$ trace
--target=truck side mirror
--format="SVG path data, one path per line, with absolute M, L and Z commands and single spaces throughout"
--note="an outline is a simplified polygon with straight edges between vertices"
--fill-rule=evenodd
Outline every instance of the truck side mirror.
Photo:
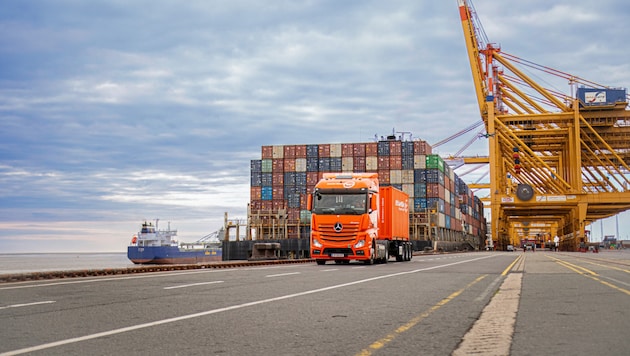
M 370 199 L 370 211 L 374 211 L 378 210 L 378 200 L 376 196 L 371 196 Z
M 307 210 L 310 211 L 312 210 L 312 203 L 313 199 L 312 194 L 308 194 L 307 197 Z

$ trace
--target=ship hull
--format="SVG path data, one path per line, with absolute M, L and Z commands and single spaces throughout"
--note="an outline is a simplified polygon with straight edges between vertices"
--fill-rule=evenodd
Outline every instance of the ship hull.
M 222 260 L 222 250 L 219 248 L 209 248 L 189 250 L 181 249 L 175 246 L 128 246 L 128 259 L 137 264 L 193 264 L 220 261 Z

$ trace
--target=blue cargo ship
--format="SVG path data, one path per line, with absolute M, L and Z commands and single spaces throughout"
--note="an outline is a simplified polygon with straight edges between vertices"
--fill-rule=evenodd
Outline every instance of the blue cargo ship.
M 192 264 L 218 261 L 222 261 L 222 250 L 218 241 L 214 242 L 199 241 L 191 243 L 179 243 L 177 240 L 177 230 L 171 230 L 169 225 L 168 230 L 159 230 L 157 226 L 159 221 L 157 219 L 154 226 L 151 222 L 143 222 L 140 232 L 133 236 L 131 243 L 128 247 L 128 257 L 133 263 L 140 264 Z

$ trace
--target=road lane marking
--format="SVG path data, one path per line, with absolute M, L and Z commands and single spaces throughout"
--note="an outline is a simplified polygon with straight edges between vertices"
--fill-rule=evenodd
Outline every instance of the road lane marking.
M 630 273 L 630 270 L 617 267 L 613 266 L 596 263 L 588 261 L 583 261 L 590 264 L 591 264 L 609 269 L 611 269 L 624 272 L 626 273 Z
M 290 272 L 288 273 L 275 274 L 269 275 L 264 276 L 266 277 L 278 277 L 292 275 L 301 274 L 301 272 Z
M 501 276 L 504 276 L 508 274 L 508 273 L 513 267 L 522 257 L 524 255 L 520 255 L 501 273 Z
M 567 261 L 556 258 L 555 257 L 547 256 L 549 258 L 553 260 L 557 263 L 562 265 L 580 274 L 589 274 L 594 276 L 598 276 L 598 274 L 597 273 L 593 271 L 578 265 L 571 263 Z
M 324 270 L 321 270 L 321 272 L 329 272 L 336 271 L 339 269 L 328 269 Z
M 628 295 L 630 295 L 630 290 L 617 286 L 609 282 L 602 280 L 597 273 L 591 271 L 587 269 L 556 258 L 546 256 L 553 259 L 559 264 L 581 275 L 592 279 L 604 285 Z
M 183 272 L 178 272 L 174 273 L 170 272 L 157 272 L 140 275 L 123 276 L 92 279 L 85 279 L 37 284 L 23 285 L 25 284 L 6 286 L 8 287 L 0 287 L 0 290 L 20 289 L 31 288 L 55 286 L 74 284 L 101 282 L 115 281 L 132 279 L 155 278 L 163 277 L 187 275 L 191 274 L 210 273 L 235 272 L 240 271 L 259 270 L 283 268 L 287 266 L 270 266 L 268 267 L 240 268 L 212 269 L 207 269 Z M 300 265 L 294 265 L 291 267 L 303 267 L 306 265 L 302 264 Z M 31 282 L 23 282 L 26 283 L 33 283 Z
M 436 266 L 379 276 L 311 290 L 260 300 L 239 304 L 217 309 L 160 320 L 152 322 L 134 325 L 117 329 L 52 342 L 33 346 L 1 353 L 0 356 L 17 355 L 80 342 L 142 329 L 186 320 L 210 315 L 244 308 L 309 295 L 328 291 L 383 279 L 395 277 L 448 267 L 452 266 L 476 261 L 493 257 L 494 256 L 485 256 L 446 264 L 440 266 Z
M 460 344 L 452 353 L 453 356 L 460 356 L 476 354 L 483 355 L 509 355 L 512 342 L 522 286 L 522 273 L 509 273 L 497 292 L 483 310 L 479 318 L 464 336 Z
M 368 356 L 372 354 L 372 352 L 379 350 L 395 339 L 399 335 L 409 330 L 426 318 L 435 311 L 447 304 L 461 294 L 466 290 L 486 277 L 488 275 L 482 275 L 463 288 L 453 293 L 422 313 L 396 329 L 391 333 L 380 339 L 374 342 L 365 349 L 356 354 L 356 356 Z
M 204 282 L 196 283 L 181 285 L 166 287 L 163 288 L 166 290 L 181 288 L 184 288 L 196 286 L 206 285 L 210 284 L 223 283 L 223 281 L 212 281 L 210 282 Z
M 0 307 L 0 310 L 12 308 L 16 308 L 21 307 L 31 306 L 45 304 L 55 303 L 57 301 L 43 301 L 39 302 L 27 303 L 19 304 L 15 304 L 2 307 Z

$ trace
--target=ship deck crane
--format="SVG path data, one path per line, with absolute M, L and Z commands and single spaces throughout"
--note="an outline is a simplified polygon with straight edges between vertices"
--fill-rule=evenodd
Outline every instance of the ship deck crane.
M 459 12 L 481 118 L 485 126 L 489 148 L 491 233 L 499 248 L 529 237 L 533 226 L 543 227 L 536 233 L 561 236 L 561 249 L 576 250 L 589 241 L 584 228 L 593 221 L 612 216 L 630 208 L 630 182 L 626 174 L 630 169 L 630 113 L 627 109 L 629 98 L 625 89 L 608 87 L 567 73 L 534 63 L 502 51 L 500 47 L 490 43 L 477 17 L 471 0 L 458 0 Z M 570 83 L 570 95 L 544 87 L 525 74 L 526 70 L 537 70 L 543 74 L 563 78 Z

